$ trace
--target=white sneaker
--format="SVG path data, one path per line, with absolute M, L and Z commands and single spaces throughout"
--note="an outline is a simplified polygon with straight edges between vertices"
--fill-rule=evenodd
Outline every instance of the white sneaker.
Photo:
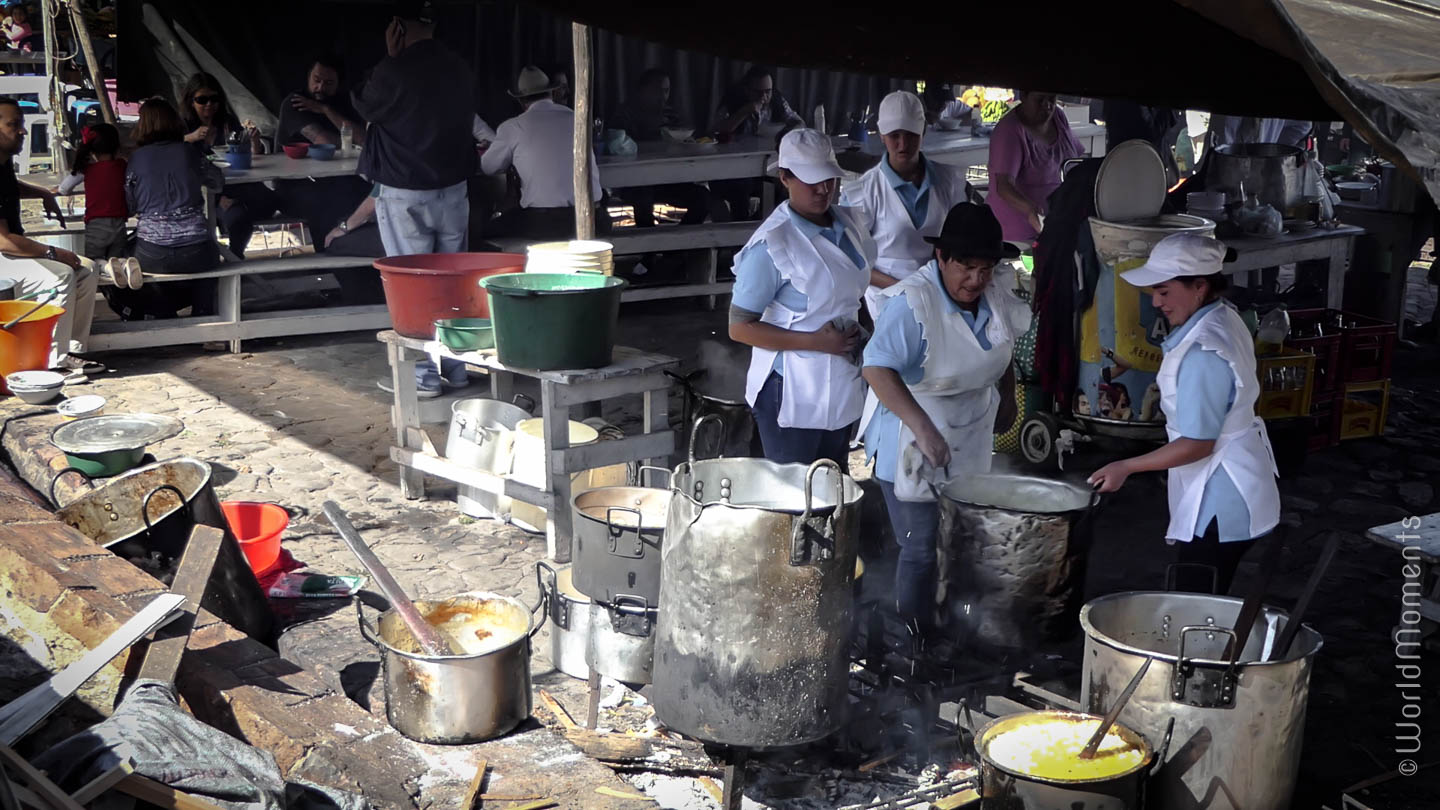
M 138 259 L 134 257 L 128 257 L 123 260 L 124 274 L 126 278 L 129 289 L 139 289 L 143 284 L 143 275 Z
M 114 286 L 121 289 L 128 289 L 129 285 L 123 259 L 112 257 L 106 261 L 104 268 Z

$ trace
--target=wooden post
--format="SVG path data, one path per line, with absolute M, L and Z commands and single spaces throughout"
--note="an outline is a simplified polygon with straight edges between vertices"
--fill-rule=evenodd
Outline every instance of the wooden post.
M 47 131 L 52 164 L 51 171 L 58 175 L 64 175 L 69 168 L 63 148 L 63 98 L 59 91 L 58 63 L 55 55 L 57 46 L 56 37 L 57 33 L 53 15 L 58 8 L 58 0 L 41 0 L 40 11 L 45 48 L 45 74 L 47 78 L 47 92 L 49 112 Z
M 79 44 L 84 54 L 89 74 L 98 98 L 104 122 L 114 125 L 116 118 L 107 93 L 100 67 L 96 58 L 93 45 L 79 0 L 69 0 L 68 5 Z
M 583 240 L 593 239 L 595 234 L 594 204 L 591 198 L 591 157 L 593 146 L 592 129 L 592 86 L 591 41 L 588 26 L 573 22 L 572 31 L 574 72 L 572 91 L 574 95 L 574 140 L 573 187 L 575 203 L 576 238 Z

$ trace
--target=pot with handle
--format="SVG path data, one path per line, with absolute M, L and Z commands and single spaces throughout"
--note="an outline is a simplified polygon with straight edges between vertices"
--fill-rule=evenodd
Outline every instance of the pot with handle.
M 628 684 L 650 684 L 653 678 L 653 656 L 658 607 L 643 596 L 627 594 L 616 594 L 611 602 L 592 602 L 586 660 L 591 668 L 603 675 Z
M 692 460 L 678 466 L 673 474 L 662 561 L 660 604 L 654 655 L 654 704 L 658 718 L 671 728 L 709 742 L 755 748 L 796 745 L 826 737 L 843 723 L 848 703 L 848 645 L 853 605 L 852 584 L 857 556 L 861 490 L 832 460 L 821 460 L 808 467 L 749 458 Z
M 573 506 L 575 586 L 583 593 L 600 602 L 615 603 L 617 594 L 639 595 L 651 606 L 659 603 L 662 547 L 670 490 L 639 486 L 610 486 L 588 490 L 573 496 Z
M 532 706 L 529 662 L 533 635 L 543 626 L 544 616 L 536 622 L 532 610 L 515 598 L 487 592 L 470 592 L 442 600 L 417 601 L 414 606 L 427 621 L 437 625 L 462 613 L 472 616 L 464 625 L 467 633 L 473 624 L 476 640 L 462 653 L 438 656 L 424 656 L 399 615 L 393 609 L 383 612 L 374 626 L 366 617 L 360 600 L 355 600 L 360 633 L 380 651 L 388 721 L 399 733 L 415 741 L 436 744 L 463 744 L 491 739 L 508 733 L 530 716 Z
M 530 417 L 535 402 L 524 394 L 516 395 L 514 404 L 482 397 L 471 398 L 455 401 L 451 407 L 452 415 L 445 449 L 446 457 L 461 464 L 502 476 L 511 473 L 514 453 L 515 430 L 519 423 Z M 511 499 L 464 484 L 457 486 L 457 504 L 461 512 L 470 517 L 504 519 L 509 518 Z M 523 399 L 527 404 L 519 405 Z
M 980 759 L 981 794 L 985 810 L 1071 810 L 1077 806 L 1090 810 L 1141 810 L 1145 805 L 1146 781 L 1158 759 L 1145 737 L 1117 722 L 1107 734 L 1096 759 L 1081 760 L 1079 754 L 1088 736 L 1101 724 L 1100 716 L 1064 711 L 1034 711 L 1003 715 L 988 723 L 975 734 L 975 747 Z
M 542 559 L 536 563 L 536 576 L 543 603 L 543 609 L 551 624 L 551 660 L 554 667 L 565 674 L 578 679 L 589 679 L 588 648 L 592 618 L 592 600 L 574 587 L 572 577 L 573 569 L 569 567 L 557 569 Z

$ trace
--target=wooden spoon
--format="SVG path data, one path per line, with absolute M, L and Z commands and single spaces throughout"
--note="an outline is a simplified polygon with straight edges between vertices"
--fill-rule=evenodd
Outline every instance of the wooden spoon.
M 1142 665 L 1103 719 L 1099 727 L 1089 740 L 1079 755 L 1079 759 L 1094 759 L 1101 743 L 1147 672 L 1154 658 L 1147 657 Z

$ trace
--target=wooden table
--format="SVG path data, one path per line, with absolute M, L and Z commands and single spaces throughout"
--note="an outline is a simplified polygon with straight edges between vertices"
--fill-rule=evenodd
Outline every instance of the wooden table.
M 637 155 L 631 156 L 604 155 L 597 158 L 602 187 L 619 188 L 732 179 L 760 178 L 767 175 L 768 164 L 776 159 L 778 151 L 774 138 L 745 137 L 728 143 L 701 146 L 670 142 L 639 142 Z
M 400 487 L 405 498 L 424 498 L 424 473 L 547 509 L 547 553 L 555 562 L 570 562 L 573 533 L 571 506 L 571 474 L 585 470 L 635 461 L 665 467 L 676 446 L 676 433 L 669 428 L 668 397 L 671 381 L 663 372 L 679 367 L 679 359 L 620 346 L 615 347 L 612 365 L 595 369 L 544 371 L 508 367 L 500 363 L 494 349 L 457 355 L 431 341 L 404 337 L 391 330 L 379 332 L 376 339 L 386 344 L 394 392 L 392 418 L 397 444 L 390 449 L 390 458 L 400 466 Z M 542 490 L 446 459 L 436 450 L 422 429 L 414 374 L 417 361 L 431 356 L 437 349 L 439 354 L 488 371 L 492 398 L 509 401 L 514 376 L 520 375 L 539 380 L 541 389 L 540 415 L 544 420 L 546 490 Z M 643 396 L 643 434 L 571 448 L 569 442 L 570 406 L 631 395 Z
M 967 128 L 955 131 L 944 131 L 933 127 L 928 129 L 921 143 L 921 150 L 926 157 L 941 163 L 966 167 L 987 165 L 989 154 L 990 140 L 988 136 L 972 136 Z M 1072 132 L 1086 149 L 1086 155 L 1098 157 L 1105 155 L 1105 127 L 1095 124 L 1072 125 Z M 866 153 L 878 156 L 884 153 L 883 141 L 877 136 L 870 136 L 862 148 Z
M 1371 528 L 1365 536 L 1373 542 L 1399 551 L 1403 561 L 1397 563 L 1406 575 L 1404 589 L 1401 595 L 1402 611 L 1416 611 L 1421 621 L 1414 623 L 1404 622 L 1396 629 L 1402 631 L 1416 631 L 1414 638 L 1397 638 L 1397 652 L 1403 643 L 1417 643 L 1422 639 L 1435 633 L 1440 623 L 1440 512 L 1422 516 L 1413 516 L 1397 522 Z
M 1326 294 L 1326 307 L 1341 309 L 1344 289 L 1344 278 L 1354 247 L 1354 240 L 1366 232 L 1363 228 L 1343 225 L 1333 229 L 1318 228 L 1302 233 L 1286 233 L 1272 239 L 1251 237 L 1241 238 L 1223 238 L 1224 243 L 1237 251 L 1238 256 L 1235 262 L 1225 264 L 1223 271 L 1228 275 L 1247 273 L 1247 283 L 1253 281 L 1253 273 L 1266 268 L 1308 260 L 1327 260 L 1329 264 Z

